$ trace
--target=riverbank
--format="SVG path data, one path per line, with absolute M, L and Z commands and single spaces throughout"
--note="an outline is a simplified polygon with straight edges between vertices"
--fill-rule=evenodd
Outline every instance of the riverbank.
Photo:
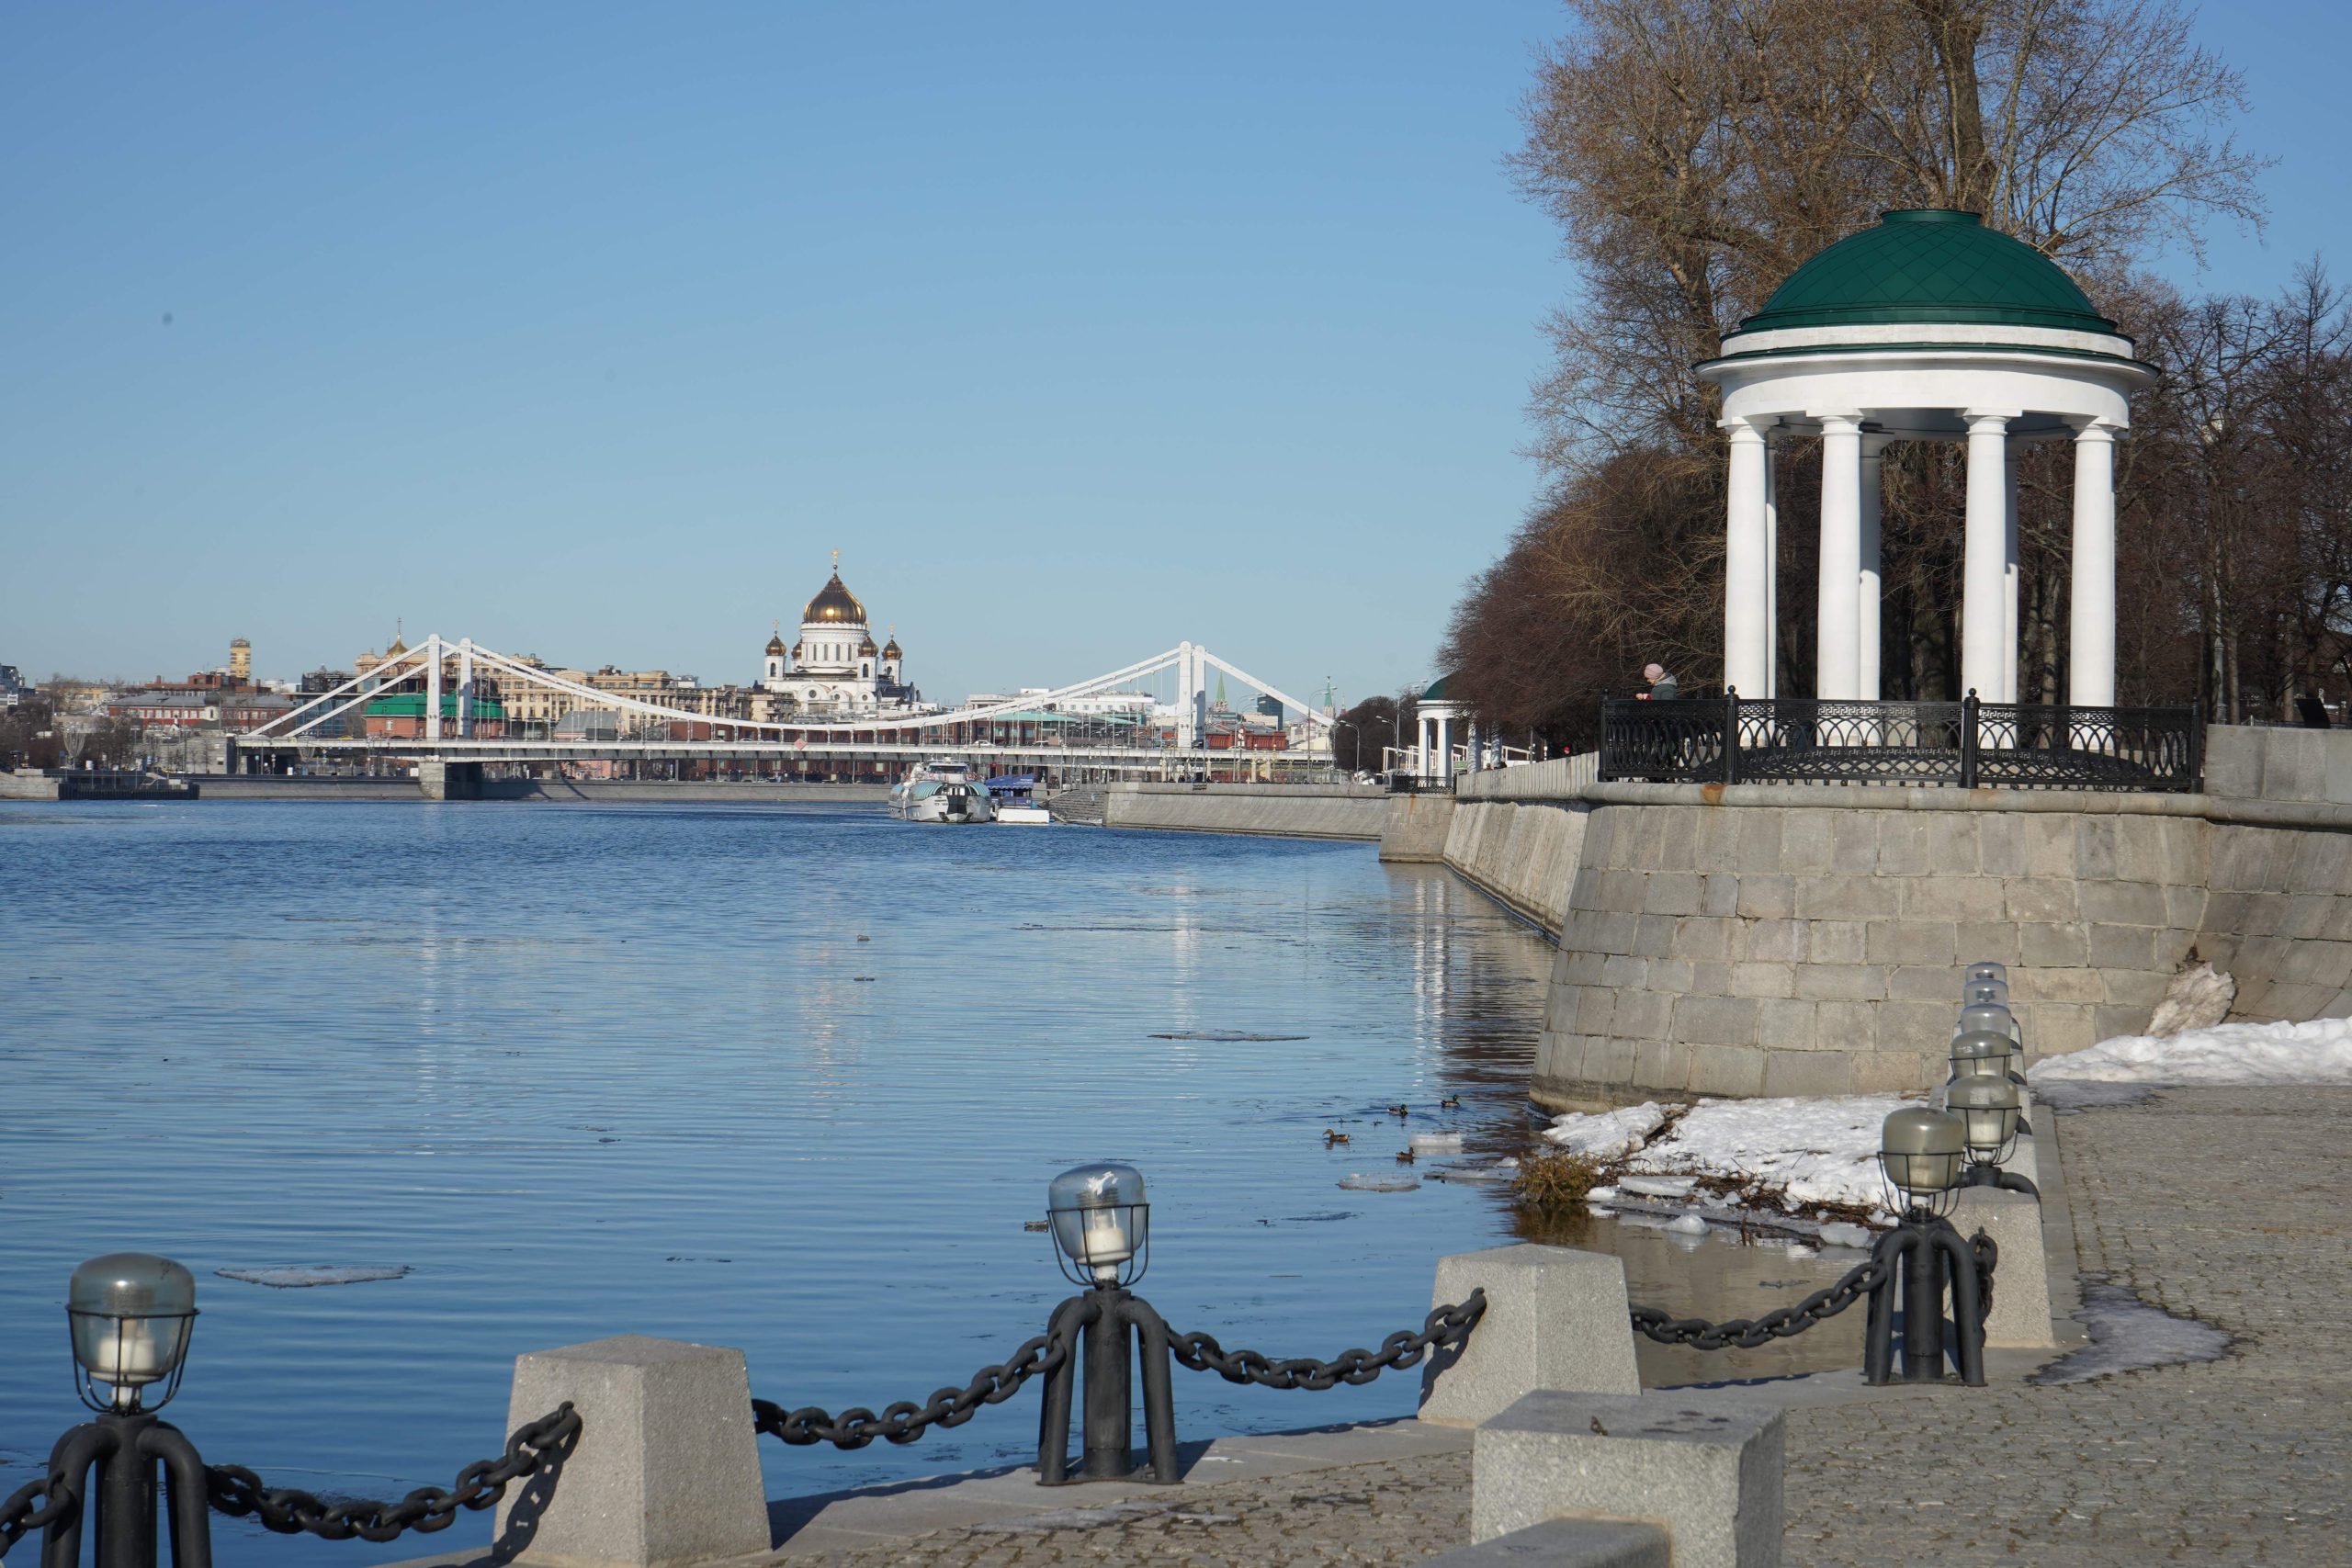
M 2142 1104 L 2082 1111 L 2063 1120 L 2063 1161 L 2071 1198 L 2070 1246 L 2050 1264 L 2231 1336 L 2222 1359 L 2045 1384 L 2025 1381 L 2042 1358 L 2004 1352 L 1992 1386 L 1863 1390 L 1849 1373 L 1737 1388 L 1731 1394 L 1788 1406 L 1785 1562 L 1806 1568 L 1874 1568 L 1884 1562 L 2123 1568 L 2154 1561 L 2326 1564 L 2340 1561 L 2341 1476 L 2352 1461 L 2352 1361 L 2333 1322 L 2347 1268 L 2333 1218 L 2352 1197 L 2352 1174 L 2333 1155 L 2352 1134 L 2352 1089 L 2161 1089 Z M 1329 1558 L 1403 1568 L 1468 1542 L 1468 1457 L 1443 1444 L 1402 1456 L 1366 1446 L 1356 1462 L 1100 1501 L 1094 1494 L 1020 1512 L 1001 1483 L 991 1514 L 946 1528 L 925 1521 L 961 1487 L 923 1488 L 904 1540 L 859 1543 L 812 1528 L 785 1542 L 780 1554 L 809 1568 L 961 1567 L 1010 1561 L 1052 1564 L 1178 1562 L 1209 1568 Z M 2088 1310 L 2096 1348 L 2129 1348 L 2103 1291 Z M 2282 1163 L 2303 1175 L 2291 1192 L 2271 1178 Z

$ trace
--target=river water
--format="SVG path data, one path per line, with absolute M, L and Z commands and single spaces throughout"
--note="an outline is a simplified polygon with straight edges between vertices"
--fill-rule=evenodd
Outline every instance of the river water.
M 514 1355 L 628 1331 L 741 1347 L 755 1392 L 791 1407 L 916 1401 L 1010 1352 L 1069 1292 L 1035 1218 L 1048 1177 L 1082 1159 L 1129 1159 L 1151 1181 L 1152 1266 L 1140 1289 L 1175 1325 L 1279 1355 L 1330 1355 L 1419 1323 L 1438 1255 L 1510 1240 L 1516 1222 L 1498 1190 L 1434 1181 L 1395 1194 L 1341 1190 L 1351 1172 L 1392 1176 L 1410 1132 L 1461 1130 L 1475 1157 L 1516 1151 L 1551 948 L 1442 870 L 1381 866 L 1369 846 L 1078 829 L 929 828 L 892 823 L 875 807 L 194 804 L 0 807 L 0 1495 L 28 1479 L 75 1404 L 61 1304 L 74 1263 L 108 1249 L 161 1250 L 197 1270 L 202 1314 L 175 1418 L 209 1458 L 331 1495 L 395 1495 L 500 1449 Z M 1718 1316 L 1781 1304 L 1838 1273 L 1838 1262 L 1598 1224 L 1571 1240 L 1624 1252 L 1636 1297 Z M 1032 1391 L 953 1431 L 848 1453 L 762 1442 L 772 1496 L 1034 1459 Z M 1179 1372 L 1179 1428 L 1187 1438 L 1409 1413 L 1415 1373 L 1317 1394 L 1248 1389 Z M 239 1543 L 254 1527 L 218 1520 L 224 1557 L 265 1563 L 377 1562 L 487 1542 L 487 1514 L 424 1541 Z M 215 1271 L 284 1265 L 406 1267 L 401 1279 L 297 1290 L 232 1281 Z M 1662 1360 L 1645 1355 L 1654 1382 L 1785 1371 L 1788 1357 Z

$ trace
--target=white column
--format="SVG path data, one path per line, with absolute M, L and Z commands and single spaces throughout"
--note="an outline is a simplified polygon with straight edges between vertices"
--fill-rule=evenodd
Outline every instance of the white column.
M 440 718 L 442 686 L 442 648 L 437 636 L 429 637 L 425 653 L 427 682 L 424 733 L 424 739 L 437 741 L 441 736 Z
M 1764 462 L 1765 571 L 1764 620 L 1766 634 L 1764 696 L 1777 697 L 1780 669 L 1778 654 L 1778 563 L 1777 448 L 1767 432 Z
M 1769 574 L 1766 516 L 1767 449 L 1764 435 L 1745 420 L 1724 421 L 1730 446 L 1727 493 L 1724 651 L 1724 683 L 1747 696 L 1761 697 L 1769 691 Z
M 1882 570 L 1883 455 L 1887 437 L 1868 435 L 1862 438 L 1860 455 L 1860 545 L 1858 632 L 1858 695 L 1873 702 L 1882 698 L 1882 634 L 1881 616 L 1883 590 Z
M 2075 437 L 2072 544 L 2072 573 L 2068 701 L 2079 705 L 2111 705 L 2115 700 L 2116 676 L 2115 564 L 2116 540 L 2113 485 L 2113 424 L 2095 420 L 2082 427 Z
M 1180 643 L 1178 653 L 1178 744 L 1181 749 L 1192 749 L 1198 743 L 1197 707 L 1193 695 L 1196 685 L 1193 646 L 1188 640 Z
M 461 738 L 471 738 L 474 732 L 475 691 L 476 678 L 473 658 L 473 644 L 470 637 L 462 638 L 459 647 L 459 682 L 458 697 L 458 733 Z
M 1439 761 L 1437 777 L 1442 782 L 1450 781 L 1453 774 L 1453 722 L 1450 715 L 1442 716 L 1437 720 Z
M 1860 695 L 1859 646 L 1861 512 L 1860 481 L 1861 423 L 1858 413 L 1830 413 L 1818 416 L 1824 439 L 1819 526 L 1815 696 L 1826 700 L 1850 700 Z
M 1967 410 L 1962 412 L 1968 425 L 1961 663 L 1962 695 L 1972 690 L 1984 701 L 1999 701 L 2007 665 L 2001 644 L 2005 623 L 2003 594 L 2006 573 L 2006 431 L 2017 412 Z
M 2019 701 L 2019 665 L 2020 645 L 2019 609 L 2020 570 L 2018 516 L 2018 445 L 2012 441 L 2007 447 L 2004 467 L 2004 525 L 2003 539 L 2005 575 L 2003 588 L 2004 625 L 2003 631 L 2004 675 L 2002 702 L 2014 703 Z

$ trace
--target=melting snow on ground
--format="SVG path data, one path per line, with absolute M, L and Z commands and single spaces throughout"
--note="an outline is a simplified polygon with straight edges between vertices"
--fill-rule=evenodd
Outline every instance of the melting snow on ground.
M 2127 1036 L 2110 1039 L 2086 1050 L 2045 1059 L 2030 1068 L 2028 1077 L 2037 1084 L 2053 1080 L 2222 1087 L 2352 1085 L 2352 1019 L 2324 1019 L 2302 1023 L 2237 1023 L 2188 1031 L 2169 1037 Z
M 2086 1283 L 2081 1309 L 2073 1315 L 2087 1328 L 2092 1342 L 2033 1375 L 2029 1381 L 2042 1384 L 2073 1383 L 2109 1374 L 2181 1363 L 2218 1359 L 2231 1346 L 2228 1336 L 2197 1320 L 2176 1316 L 2145 1303 L 2127 1289 L 2105 1283 Z
M 1756 1179 L 1783 1197 L 1785 1208 L 1800 1213 L 1827 1203 L 1859 1205 L 1883 1212 L 1884 1199 L 1876 1158 L 1883 1118 L 1906 1102 L 1891 1095 L 1815 1099 L 1790 1098 L 1701 1101 L 1669 1124 L 1663 1109 L 1655 1102 L 1602 1113 L 1572 1113 L 1558 1117 L 1544 1136 L 1558 1145 L 1612 1168 L 1624 1191 L 1668 1195 L 1676 1185 L 1659 1179 L 1702 1175 Z
M 227 1268 L 215 1270 L 218 1277 L 276 1288 L 301 1288 L 396 1280 L 413 1271 L 406 1266 L 345 1266 L 302 1265 Z
M 1555 1118 L 1554 1126 L 1542 1134 L 1549 1141 L 1563 1147 L 1567 1153 L 1605 1163 L 1622 1159 L 1636 1151 L 1666 1121 L 1664 1110 L 1657 1101 L 1596 1113 L 1567 1113 Z

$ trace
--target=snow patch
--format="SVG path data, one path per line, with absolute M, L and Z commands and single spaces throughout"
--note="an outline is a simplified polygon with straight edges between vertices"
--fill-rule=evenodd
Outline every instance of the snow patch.
M 2052 1364 L 2028 1380 L 2036 1384 L 2070 1384 L 2120 1372 L 2220 1359 L 2231 1346 L 2230 1337 L 2198 1320 L 2176 1316 L 2143 1303 L 2129 1290 L 2109 1284 L 2086 1282 L 2082 1308 L 2073 1315 L 2089 1330 L 2091 1343 Z
M 2237 1023 L 2188 1031 L 2163 1039 L 2153 1035 L 2115 1037 L 2086 1050 L 2043 1059 L 2028 1071 L 2038 1094 L 2052 1080 L 2222 1087 L 2352 1085 L 2352 1019 L 2322 1019 L 2307 1022 Z
M 217 1276 L 233 1280 L 280 1289 L 305 1288 L 397 1280 L 413 1272 L 409 1266 L 355 1266 L 290 1265 L 228 1268 L 214 1270 Z
M 2177 974 L 2154 1012 L 2147 1032 L 2150 1037 L 2167 1038 L 2189 1032 L 2211 1029 L 2225 1021 L 2236 997 L 2237 986 L 2232 976 L 2215 971 L 2210 963 L 2201 962 Z
M 1558 1116 L 1542 1136 L 1570 1154 L 1596 1160 L 1620 1160 L 1641 1147 L 1645 1141 L 1666 1122 L 1665 1110 L 1657 1102 L 1645 1103 L 1598 1113 L 1569 1113 Z
M 1815 1099 L 1786 1098 L 1734 1100 L 1702 1100 L 1660 1136 L 1631 1156 L 1630 1174 L 1694 1174 L 1756 1179 L 1781 1192 L 1791 1211 L 1831 1203 L 1884 1210 L 1885 1197 L 1876 1159 L 1884 1118 L 1907 1102 L 1892 1095 Z
M 1421 1184 L 1417 1177 L 1385 1176 L 1358 1173 L 1342 1178 L 1338 1184 L 1342 1190 L 1370 1192 L 1398 1192 L 1415 1190 Z

